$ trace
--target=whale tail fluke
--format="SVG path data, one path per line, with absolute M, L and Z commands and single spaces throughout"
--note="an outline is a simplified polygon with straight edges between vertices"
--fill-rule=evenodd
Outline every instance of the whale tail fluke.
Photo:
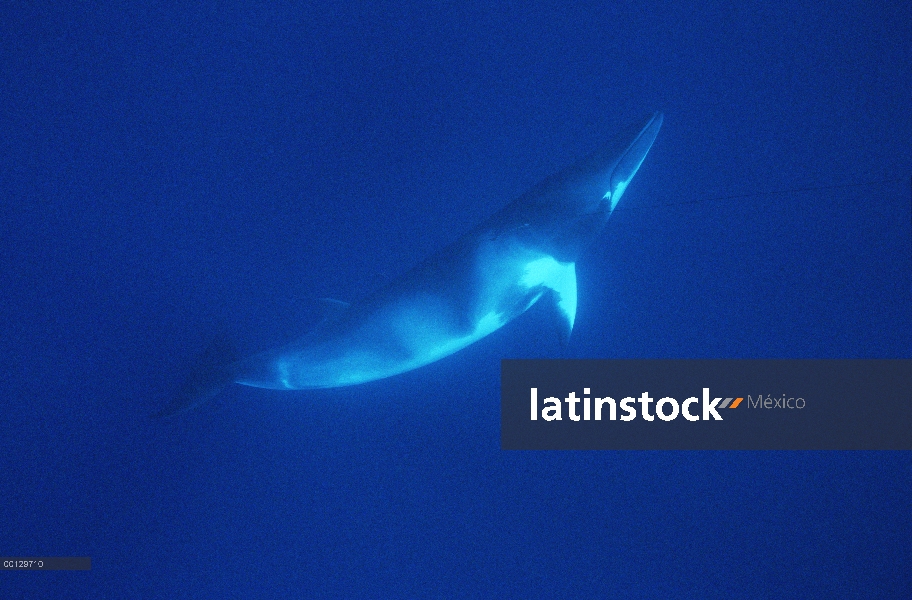
M 179 391 L 167 406 L 151 416 L 159 418 L 169 417 L 203 404 L 216 396 L 227 386 L 234 381 L 236 374 L 235 364 L 239 357 L 237 351 L 232 343 L 224 339 L 215 339 L 197 356 L 189 373 Z

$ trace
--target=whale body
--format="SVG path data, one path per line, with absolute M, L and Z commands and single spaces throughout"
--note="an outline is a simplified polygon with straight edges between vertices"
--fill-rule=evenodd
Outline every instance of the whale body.
M 655 113 L 617 136 L 611 143 L 562 171 L 550 176 L 454 243 L 429 258 L 398 279 L 321 323 L 310 333 L 286 345 L 239 359 L 227 358 L 227 352 L 209 351 L 173 400 L 158 416 L 167 416 L 204 402 L 232 382 L 255 387 L 292 390 L 349 386 L 397 375 L 442 359 L 496 331 L 540 301 L 552 302 L 560 321 L 562 337 L 568 337 L 573 328 L 577 305 L 577 288 L 575 264 L 582 252 L 595 240 L 653 144 L 663 121 L 662 113 Z

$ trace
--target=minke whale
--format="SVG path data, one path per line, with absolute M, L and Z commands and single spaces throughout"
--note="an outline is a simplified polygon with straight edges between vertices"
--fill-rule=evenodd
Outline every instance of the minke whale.
M 334 318 L 326 319 L 306 335 L 286 345 L 245 357 L 234 357 L 228 347 L 220 343 L 205 351 L 179 392 L 158 416 L 169 416 L 210 400 L 231 382 L 254 387 L 289 390 L 351 386 L 400 374 L 442 359 L 498 330 L 541 300 L 553 304 L 560 325 L 561 337 L 566 340 L 573 329 L 577 307 L 577 282 L 575 264 L 583 251 L 595 241 L 653 144 L 664 118 L 657 112 L 617 136 L 611 143 L 562 171 L 552 175 L 462 237 L 383 288 L 357 302 L 340 309 Z

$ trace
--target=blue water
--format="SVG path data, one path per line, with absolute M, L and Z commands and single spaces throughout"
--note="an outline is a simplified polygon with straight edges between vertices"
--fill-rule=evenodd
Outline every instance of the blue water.
M 505 357 L 912 357 L 912 234 L 910 230 L 912 11 L 905 3 L 853 0 L 827 7 L 815 2 L 600 3 L 313 3 L 6 3 L 0 14 L 0 555 L 92 556 L 91 572 L 0 573 L 0 598 L 498 598 L 912 598 L 912 457 L 909 452 L 504 452 L 499 449 L 499 359 Z M 193 358 L 214 336 L 231 336 L 245 350 L 265 349 L 301 334 L 321 318 L 313 298 L 356 299 L 440 249 L 546 176 L 598 147 L 619 129 L 657 109 L 665 113 L 664 128 L 599 241 L 578 265 L 579 305 L 572 343 L 562 350 L 546 311 L 533 310 L 489 338 L 437 364 L 391 379 L 340 390 L 284 393 L 234 386 L 205 408 L 162 422 L 148 418 L 173 395 Z

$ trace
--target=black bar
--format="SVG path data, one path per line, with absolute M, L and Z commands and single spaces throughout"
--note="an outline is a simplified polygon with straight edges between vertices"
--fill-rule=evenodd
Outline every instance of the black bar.
M 0 557 L 0 570 L 9 571 L 16 571 L 35 570 L 40 571 L 63 570 L 91 570 L 91 557 Z
M 503 360 L 501 377 L 501 448 L 505 450 L 676 450 L 912 450 L 912 360 L 615 360 Z M 611 420 L 609 397 L 615 405 L 615 419 Z M 719 397 L 714 411 L 704 408 Z M 589 404 L 589 420 L 584 419 L 585 403 Z M 598 407 L 601 419 L 596 421 L 596 403 Z M 726 398 L 734 399 L 724 409 Z M 662 419 L 655 410 L 662 409 Z

